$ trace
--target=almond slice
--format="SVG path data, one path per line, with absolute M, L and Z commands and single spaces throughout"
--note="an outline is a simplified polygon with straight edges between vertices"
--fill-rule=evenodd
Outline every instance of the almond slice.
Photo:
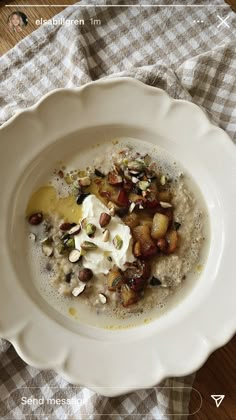
M 75 287 L 72 291 L 72 295 L 76 297 L 80 295 L 85 290 L 86 284 L 80 284 L 79 286 Z
M 80 232 L 81 228 L 81 225 L 75 225 L 77 226 L 73 226 L 68 232 L 68 234 L 72 235 L 76 235 Z
M 98 296 L 100 303 L 105 304 L 107 300 L 106 296 L 104 294 L 100 293 L 99 292 Z
M 172 206 L 173 205 L 167 202 L 164 202 L 160 201 L 160 204 L 162 208 L 171 208 Z

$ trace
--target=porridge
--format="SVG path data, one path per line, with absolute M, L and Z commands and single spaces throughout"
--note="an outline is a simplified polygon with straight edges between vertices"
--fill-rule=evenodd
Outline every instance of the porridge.
M 165 305 L 171 295 L 187 281 L 192 271 L 201 268 L 201 255 L 205 240 L 206 211 L 199 203 L 188 181 L 188 176 L 175 164 L 167 163 L 150 153 L 144 153 L 129 145 L 117 141 L 100 156 L 95 157 L 89 166 L 69 168 L 65 164 L 55 170 L 47 185 L 40 188 L 32 194 L 27 207 L 28 232 L 30 247 L 34 251 L 49 282 L 59 296 L 72 302 L 82 302 L 97 314 L 101 312 L 117 318 L 128 318 L 136 314 L 146 314 L 158 307 Z

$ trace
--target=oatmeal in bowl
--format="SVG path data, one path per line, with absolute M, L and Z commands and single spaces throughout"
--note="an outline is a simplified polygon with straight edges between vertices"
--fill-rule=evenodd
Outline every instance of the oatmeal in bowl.
M 42 186 L 31 195 L 26 211 L 31 260 L 37 259 L 44 277 L 43 288 L 52 287 L 57 298 L 67 302 L 70 315 L 77 314 L 76 304 L 81 304 L 89 308 L 90 313 L 106 315 L 109 319 L 130 319 L 141 315 L 145 318 L 166 306 L 173 296 L 188 282 L 190 277 L 202 269 L 207 230 L 207 213 L 199 193 L 190 177 L 174 162 L 166 161 L 160 152 L 135 148 L 127 142 L 117 140 L 105 147 L 105 152 L 94 157 L 89 165 L 72 167 L 64 163 L 56 168 L 46 186 Z

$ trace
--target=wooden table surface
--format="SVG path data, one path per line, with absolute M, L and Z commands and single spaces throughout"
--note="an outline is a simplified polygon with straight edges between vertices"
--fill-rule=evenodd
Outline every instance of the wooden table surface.
M 212 354 L 204 365 L 197 373 L 193 387 L 200 392 L 203 402 L 201 410 L 196 414 L 189 416 L 189 419 L 200 420 L 223 420 L 236 419 L 236 335 L 228 344 Z M 9 0 L 0 2 L 0 55 L 4 54 L 25 36 L 29 34 L 38 27 L 35 22 L 39 18 L 48 19 L 52 17 L 64 9 L 52 5 L 60 4 L 59 0 L 27 0 L 17 0 L 13 1 Z M 7 21 L 9 14 L 16 10 L 26 13 L 30 23 L 19 33 L 13 33 L 8 30 Z M 220 407 L 216 408 L 215 404 L 210 395 L 213 394 L 225 394 L 225 398 Z M 193 391 L 190 403 L 190 413 L 194 413 L 198 408 L 199 400 Z M 20 4 L 47 4 L 54 7 L 44 7 L 40 8 L 34 7 L 29 8 L 23 7 L 17 7 Z M 60 3 L 67 5 L 76 3 L 76 1 L 70 0 L 64 0 Z M 4 7 L 6 4 L 16 5 L 17 8 Z M 231 0 L 231 4 L 235 4 L 235 0 Z

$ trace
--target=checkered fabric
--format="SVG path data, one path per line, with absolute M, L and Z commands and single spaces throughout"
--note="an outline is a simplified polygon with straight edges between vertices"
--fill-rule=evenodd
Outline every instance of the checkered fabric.
M 236 31 L 236 16 L 223 1 L 188 1 L 188 6 L 178 6 L 179 2 L 144 0 L 127 2 L 134 7 L 125 7 L 125 1 L 119 1 L 120 7 L 108 7 L 118 5 L 117 1 L 106 2 L 102 0 L 78 2 L 78 7 L 67 7 L 56 19 L 84 19 L 84 25 L 44 25 L 32 34 L 1 58 L 0 105 L 0 123 L 2 124 L 18 111 L 32 105 L 48 92 L 59 87 L 77 87 L 93 80 L 118 76 L 128 76 L 136 78 L 150 85 L 165 89 L 171 96 L 192 101 L 205 109 L 212 121 L 226 130 L 235 142 L 236 112 L 235 104 L 236 96 Z M 116 398 L 101 397 L 88 389 L 72 386 L 52 371 L 41 371 L 26 365 L 6 342 L 0 340 L 0 414 L 2 419 L 17 419 L 26 418 L 26 414 L 32 414 L 32 419 L 96 419 L 110 418 L 115 419 L 181 419 L 188 411 L 190 391 L 194 375 L 182 378 L 168 379 L 156 388 L 140 391 Z M 30 407 L 22 404 L 22 397 L 44 399 L 43 403 Z M 71 399 L 70 404 L 46 404 L 49 398 Z M 84 7 L 95 2 L 97 7 Z M 95 24 L 95 19 L 102 24 Z M 169 7 L 160 6 L 165 4 Z
M 153 419 L 164 420 L 171 418 L 181 419 L 183 414 L 188 414 L 188 405 L 193 376 L 191 375 L 184 378 L 168 379 L 154 388 L 140 390 L 120 397 L 108 398 L 100 396 L 94 392 L 82 387 L 70 385 L 62 378 L 51 371 L 41 371 L 27 365 L 21 360 L 11 346 L 8 351 L 1 355 L 0 362 L 0 409 L 1 419 L 18 420 L 33 419 L 48 419 L 101 420 L 113 419 L 118 420 L 149 420 Z M 30 407 L 23 402 L 30 398 L 39 400 Z M 62 399 L 69 400 L 69 404 L 64 404 Z M 59 405 L 53 399 L 61 400 Z M 199 398 L 199 407 L 201 402 Z

